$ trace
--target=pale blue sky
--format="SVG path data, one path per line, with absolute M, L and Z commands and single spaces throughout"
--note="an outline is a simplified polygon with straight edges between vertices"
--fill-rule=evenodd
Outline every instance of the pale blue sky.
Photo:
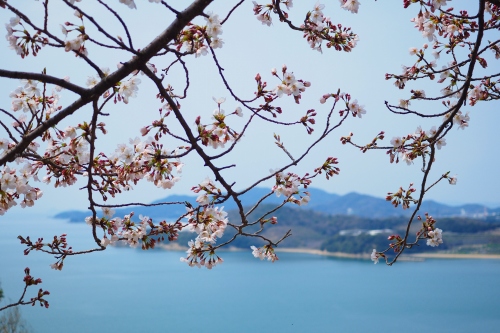
M 401 90 L 385 79 L 385 73 L 400 73 L 402 64 L 409 65 L 414 62 L 407 49 L 413 46 L 420 47 L 427 42 L 409 20 L 417 14 L 418 6 L 404 10 L 401 2 L 364 0 L 357 15 L 340 9 L 338 1 L 326 1 L 325 15 L 345 26 L 349 26 L 361 37 L 358 45 L 350 54 L 325 49 L 323 54 L 311 50 L 299 32 L 289 30 L 275 18 L 272 27 L 263 26 L 253 15 L 251 1 L 246 1 L 223 27 L 224 47 L 216 52 L 230 83 L 241 97 L 253 96 L 255 74 L 260 73 L 269 86 L 278 85 L 277 79 L 271 77 L 270 70 L 286 64 L 296 77 L 313 82 L 304 94 L 300 105 L 295 105 L 291 98 L 280 100 L 288 108 L 283 119 L 294 119 L 313 107 L 318 113 L 317 133 L 331 105 L 318 103 L 322 95 L 340 89 L 351 94 L 368 112 L 361 118 L 351 118 L 311 153 L 303 163 L 290 171 L 300 174 L 310 172 L 329 156 L 339 157 L 341 174 L 329 181 L 318 178 L 311 186 L 342 195 L 353 191 L 380 197 L 412 182 L 420 183 L 420 165 L 390 164 L 385 151 L 374 151 L 363 154 L 352 147 L 340 145 L 339 138 L 353 131 L 356 142 L 367 143 L 382 129 L 387 133 L 384 142 L 388 146 L 391 138 L 412 132 L 420 125 L 425 129 L 439 125 L 440 119 L 424 121 L 412 116 L 394 116 L 385 109 L 384 100 L 396 104 L 401 97 L 409 98 L 411 87 L 433 90 L 427 82 Z M 435 178 L 447 171 L 459 177 L 455 187 L 444 182 L 428 193 L 427 198 L 446 203 L 482 203 L 500 207 L 498 167 L 500 163 L 496 148 L 500 143 L 496 130 L 500 119 L 497 101 L 464 107 L 464 111 L 470 111 L 470 127 L 463 131 L 454 129 L 447 138 L 447 144 L 439 153 L 431 175 Z M 308 136 L 300 125 L 294 128 L 278 128 L 257 120 L 232 155 L 226 160 L 228 164 L 236 163 L 238 167 L 225 171 L 230 183 L 237 181 L 236 189 L 245 187 L 287 162 L 287 156 L 273 144 L 273 133 L 279 134 L 292 155 L 297 156 L 317 135 Z M 118 144 L 140 135 L 139 128 L 153 121 L 160 103 L 156 100 L 154 87 L 143 79 L 138 96 L 127 105 L 120 104 L 107 109 L 112 114 L 107 123 L 110 134 L 98 141 L 106 153 L 111 153 Z M 237 106 L 223 86 L 210 56 L 189 60 L 191 83 L 188 100 L 182 102 L 182 110 L 193 123 L 197 114 L 208 120 L 216 106 L 211 96 L 228 98 L 222 107 L 229 112 Z M 45 66 L 50 74 L 63 77 L 69 74 L 72 82 L 84 86 L 86 77 L 95 74 L 78 59 L 68 53 L 63 54 L 43 49 L 38 57 L 22 60 L 9 49 L 2 50 L 2 68 L 13 70 L 30 70 L 40 72 Z M 122 5 L 117 6 L 133 32 L 136 47 L 142 47 L 169 24 L 172 16 L 157 5 L 137 0 L 138 10 L 131 10 Z M 160 190 L 146 182 L 119 197 L 119 202 L 136 201 L 148 202 L 173 194 L 190 194 L 190 188 L 212 174 L 201 166 L 200 159 L 193 156 L 186 159 L 182 179 L 172 190 Z M 30 211 L 51 214 L 68 209 L 86 209 L 86 194 L 77 187 L 56 189 L 40 184 L 45 194 Z M 90 56 L 102 67 L 116 68 L 117 62 L 129 60 L 129 55 L 98 51 L 89 46 Z M 10 110 L 9 93 L 19 85 L 17 81 L 0 79 L 0 106 Z M 298 22 L 316 1 L 294 1 L 291 17 Z M 183 88 L 183 73 L 175 68 L 165 80 L 179 90 Z M 209 9 L 223 17 L 234 1 L 216 1 Z M 69 11 L 61 11 L 52 16 L 54 27 L 67 20 L 77 21 Z M 81 111 L 61 127 L 86 120 L 89 112 Z M 499 62 L 488 54 L 490 72 L 500 72 Z M 63 92 L 61 103 L 64 107 L 74 99 L 73 93 Z M 30 13 L 40 13 L 41 3 L 31 1 Z M 424 111 L 434 107 L 437 113 L 443 111 L 439 103 L 423 105 Z M 12 15 L 0 9 L 0 22 L 7 22 Z M 170 1 L 175 8 L 181 8 L 186 1 Z M 160 69 L 168 64 L 156 59 L 152 61 Z M 241 119 L 229 122 L 236 128 L 242 124 Z M 82 6 L 93 7 L 93 2 L 82 0 Z M 115 25 L 113 34 L 125 35 Z M 438 64 L 438 68 L 448 61 L 443 57 Z M 454 0 L 454 7 L 467 2 Z M 12 214 L 19 213 L 20 207 L 15 207 Z M 0 138 L 6 134 L 0 130 Z

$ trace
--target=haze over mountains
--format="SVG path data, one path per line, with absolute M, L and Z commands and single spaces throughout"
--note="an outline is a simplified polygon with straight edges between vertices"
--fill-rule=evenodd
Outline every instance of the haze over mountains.
M 311 200 L 307 206 L 287 205 L 271 214 L 278 219 L 278 224 L 266 228 L 261 234 L 269 239 L 278 240 L 291 229 L 292 235 L 283 241 L 280 246 L 295 248 L 302 248 L 359 254 L 368 253 L 374 248 L 380 249 L 388 247 L 388 235 L 405 233 L 412 209 L 403 210 L 402 207 L 394 208 L 391 203 L 383 199 L 356 193 L 351 193 L 341 196 L 316 189 L 310 188 Z M 438 227 L 444 231 L 445 242 L 439 246 L 438 250 L 450 253 L 463 253 L 500 254 L 500 208 L 490 209 L 483 205 L 471 204 L 456 206 L 448 206 L 428 199 L 422 206 L 418 214 L 422 216 L 427 212 L 437 219 Z M 172 195 L 153 203 L 176 202 L 178 204 L 147 207 L 141 206 L 133 206 L 117 209 L 114 216 L 122 217 L 133 212 L 137 215 L 149 216 L 156 222 L 164 220 L 170 223 L 186 212 L 186 201 L 196 206 L 196 196 Z M 257 220 L 275 208 L 284 198 L 271 194 L 248 218 L 250 222 Z M 271 191 L 269 189 L 257 188 L 240 197 L 244 206 L 249 207 Z M 230 246 L 247 250 L 251 245 L 259 246 L 265 245 L 262 240 L 254 237 L 236 237 Z M 89 211 L 67 211 L 59 213 L 54 217 L 75 222 L 84 222 L 85 217 L 90 216 Z M 228 213 L 229 221 L 235 221 L 240 218 L 233 201 L 221 204 Z M 180 232 L 176 245 L 184 246 L 195 237 L 192 232 Z M 236 231 L 229 229 L 219 241 L 223 243 L 231 239 Z M 428 246 L 419 246 L 412 249 L 412 253 L 435 250 Z M 421 227 L 421 223 L 413 223 L 411 229 L 412 236 Z M 258 224 L 248 227 L 247 232 L 255 232 L 260 228 Z M 170 246 L 169 242 L 165 240 L 165 246 Z
M 384 199 L 353 192 L 343 195 L 332 194 L 319 189 L 309 188 L 311 199 L 308 205 L 300 207 L 300 209 L 309 210 L 330 215 L 348 215 L 369 218 L 384 218 L 400 216 L 407 216 L 412 213 L 411 209 L 404 210 L 400 207 L 394 208 L 391 203 Z M 455 217 L 486 218 L 498 218 L 500 214 L 500 207 L 492 209 L 480 204 L 468 204 L 457 206 L 442 204 L 432 200 L 425 200 L 420 210 L 421 214 L 428 212 L 435 217 Z M 175 205 L 167 205 L 147 207 L 139 206 L 133 206 L 117 209 L 115 216 L 122 216 L 134 211 L 137 216 L 141 214 L 156 219 L 165 219 L 170 220 L 175 219 L 186 212 L 185 204 L 177 204 Z M 256 188 L 241 196 L 242 204 L 247 207 L 253 205 L 262 197 L 271 191 L 266 188 Z M 67 219 L 73 222 L 84 222 L 85 217 L 90 215 L 88 211 L 63 211 L 54 217 L 60 219 Z M 196 196 L 178 195 L 171 195 L 152 203 L 171 202 L 188 202 L 196 207 Z M 265 200 L 263 204 L 281 204 L 284 198 L 273 194 Z M 221 205 L 227 212 L 236 208 L 236 204 L 231 200 Z

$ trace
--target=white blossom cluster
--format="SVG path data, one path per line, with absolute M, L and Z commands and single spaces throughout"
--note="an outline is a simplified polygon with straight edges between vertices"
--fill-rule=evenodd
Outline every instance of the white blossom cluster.
M 137 225 L 131 221 L 133 214 L 125 215 L 123 219 L 117 217 L 108 220 L 114 213 L 114 211 L 108 208 L 104 208 L 103 211 L 105 216 L 104 221 L 106 221 L 109 226 L 108 233 L 111 237 L 109 239 L 106 235 L 100 240 L 101 246 L 106 247 L 111 244 L 112 246 L 119 241 L 125 241 L 130 247 L 137 247 L 140 241 L 143 241 L 147 234 L 147 228 L 150 221 L 150 218 L 146 216 L 139 216 L 141 222 Z M 90 216 L 85 218 L 85 222 L 91 226 L 94 222 L 93 218 Z
M 468 97 L 469 97 L 470 105 L 474 105 L 477 101 L 482 99 L 484 94 L 483 90 L 481 89 L 483 84 L 481 83 L 477 84 L 473 87 L 473 88 L 469 90 Z
M 92 88 L 93 87 L 99 83 L 100 79 L 99 77 L 92 76 L 88 76 L 86 82 L 86 84 L 88 88 Z M 105 77 L 109 75 L 110 73 L 110 69 L 107 67 L 101 67 L 100 69 L 103 74 Z
M 314 7 L 313 11 L 311 13 L 309 20 L 313 23 L 308 25 L 311 26 L 317 31 L 322 31 L 325 27 L 325 22 L 327 25 L 330 21 L 330 18 L 325 18 L 322 10 L 324 9 L 325 5 L 321 4 L 317 2 Z M 320 52 L 322 52 L 321 46 L 323 42 L 323 38 L 318 38 L 316 34 L 315 35 L 312 31 L 308 31 L 304 34 L 308 37 L 307 40 L 311 48 Z
M 210 43 L 210 47 L 215 48 L 222 48 L 224 41 L 219 37 L 223 32 L 221 23 L 219 18 L 217 14 L 210 14 L 208 18 L 205 18 L 207 24 L 205 28 L 205 32 L 209 39 Z M 187 52 L 193 52 L 196 58 L 208 54 L 208 47 L 205 43 L 205 37 L 201 31 L 197 31 L 192 39 L 184 41 L 183 46 Z
M 219 18 L 217 14 L 210 14 L 209 18 L 204 17 L 207 23 L 206 32 L 209 37 L 210 37 L 211 43 L 210 41 L 210 46 L 215 49 L 218 48 L 222 48 L 222 47 L 224 43 L 222 39 L 220 39 L 219 35 L 223 34 L 222 27 L 222 26 Z
M 86 39 L 89 37 L 83 33 L 81 29 L 72 29 L 68 30 L 65 25 L 60 25 L 61 31 L 63 35 L 64 35 L 66 39 L 64 44 L 65 48 L 64 48 L 66 52 L 74 51 L 86 56 L 88 56 L 88 51 L 84 46 Z M 83 25 L 83 14 L 79 10 L 75 10 L 74 15 L 82 21 L 81 25 Z M 79 33 L 76 38 L 71 39 L 67 39 L 68 35 L 72 31 L 78 31 Z M 66 25 L 71 24 L 67 22 Z
M 2 215 L 10 208 L 17 205 L 16 199 L 22 198 L 20 204 L 22 208 L 34 206 L 34 201 L 40 198 L 44 194 L 39 188 L 35 188 L 29 185 L 30 178 L 34 178 L 37 182 L 36 170 L 30 163 L 26 163 L 19 169 L 12 169 L 5 165 L 0 172 L 0 215 Z M 0 156 L 3 154 L 2 150 L 4 150 L 6 139 L 0 139 Z M 16 162 L 21 163 L 22 159 L 17 159 Z
M 123 144 L 119 144 L 114 153 L 109 160 L 115 165 L 120 176 L 120 180 L 136 182 L 144 178 L 148 181 L 154 183 L 158 188 L 168 189 L 172 188 L 176 182 L 180 180 L 180 176 L 174 176 L 174 171 L 178 174 L 182 173 L 182 169 L 184 165 L 178 158 L 162 159 L 160 164 L 156 159 L 153 161 L 157 153 L 163 156 L 174 156 L 178 154 L 177 149 L 171 151 L 165 148 L 158 146 L 151 137 L 143 141 L 137 138 L 128 140 L 130 145 Z M 145 166 L 149 167 L 148 172 L 144 172 Z M 123 165 L 123 169 L 118 167 Z
M 436 247 L 443 243 L 442 234 L 442 230 L 438 228 L 435 228 L 435 229 L 428 232 L 427 235 L 427 245 L 429 246 Z M 386 256 L 382 253 L 378 253 L 376 249 L 373 249 L 373 250 L 370 256 L 371 260 L 376 264 L 378 263 L 381 256 Z
M 442 230 L 438 228 L 437 228 L 432 231 L 429 231 L 428 234 L 427 245 L 430 246 L 434 247 L 438 246 L 443 243 L 442 236 Z
M 348 107 L 351 112 L 353 116 L 357 116 L 362 119 L 362 115 L 365 114 L 366 114 L 366 109 L 365 111 L 364 106 L 358 104 L 358 102 L 355 98 L 355 100 L 351 101 L 348 103 Z
M 453 118 L 453 123 L 459 126 L 458 128 L 460 129 L 464 129 L 469 126 L 470 119 L 469 112 L 467 112 L 464 114 L 460 111 L 458 111 Z M 451 115 L 447 114 L 444 116 L 446 120 L 447 118 Z
M 213 112 L 213 123 L 209 125 L 202 125 L 200 116 L 197 118 L 196 123 L 199 134 L 203 145 L 210 146 L 215 149 L 224 147 L 226 143 L 235 141 L 240 139 L 240 134 L 233 130 L 225 121 L 229 115 L 236 115 L 243 118 L 243 113 L 241 107 L 237 107 L 233 112 L 226 116 L 224 109 L 221 109 L 221 104 L 225 102 L 225 98 L 217 98 L 213 97 L 213 100 L 217 103 L 218 107 Z
M 131 9 L 135 9 L 137 8 L 135 3 L 134 0 L 119 0 L 119 2 L 127 6 Z M 160 3 L 161 0 L 149 0 L 150 3 Z M 77 0 L 79 1 L 81 0 Z
M 324 28 L 323 19 L 325 18 L 322 10 L 325 8 L 325 4 L 320 4 L 318 0 L 314 6 L 313 10 L 311 13 L 310 20 L 314 23 L 316 24 L 316 30 L 320 31 Z
M 254 5 L 253 10 L 255 15 L 257 15 L 257 19 L 264 25 L 271 26 L 272 22 L 272 19 L 268 10 L 261 12 L 263 7 L 263 6 L 258 4 L 256 1 L 252 1 L 253 5 Z
M 411 165 L 415 157 L 412 154 L 412 149 L 408 150 L 404 147 L 407 142 L 411 146 L 411 140 L 418 140 L 423 141 L 432 138 L 436 135 L 437 131 L 436 127 L 434 126 L 428 131 L 424 131 L 419 125 L 415 132 L 404 137 L 396 136 L 391 139 L 390 143 L 393 147 L 393 151 L 390 153 L 391 163 L 395 159 L 397 155 L 400 155 L 402 160 L 406 162 L 408 166 Z M 445 138 L 439 138 L 435 143 L 438 150 L 447 144 Z
M 50 139 L 45 150 L 44 157 L 49 158 L 56 164 L 64 167 L 71 165 L 74 172 L 84 173 L 86 169 L 85 169 L 84 165 L 90 162 L 89 144 L 82 134 L 78 135 L 77 128 L 69 125 L 59 136 L 61 141 Z M 60 186 L 65 187 L 74 184 L 77 179 L 72 173 L 65 173 L 64 176 L 60 174 L 56 176 L 53 174 L 45 176 L 42 181 L 48 185 L 53 177 L 57 177 L 56 187 Z
M 46 156 L 54 157 L 55 161 L 59 164 L 63 165 L 67 165 L 71 163 L 77 163 L 80 165 L 88 164 L 90 160 L 89 144 L 83 137 L 79 136 L 78 138 L 70 139 L 69 145 L 60 145 L 51 140 L 48 145 L 46 151 Z M 74 130 L 71 126 L 65 130 Z M 65 136 L 65 139 L 70 137 L 69 136 Z
M 410 20 L 415 23 L 415 27 L 420 31 L 421 31 L 423 37 L 428 39 L 428 41 L 434 41 L 436 38 L 435 34 L 434 36 L 435 30 L 435 23 L 429 20 L 430 14 L 430 13 L 426 11 L 422 14 Z
M 282 172 L 275 173 L 276 183 L 272 188 L 272 190 L 279 198 L 282 194 L 289 199 L 287 200 L 298 205 L 305 205 L 309 202 L 310 198 L 309 193 L 305 192 L 301 195 L 299 192 L 299 188 L 304 182 L 299 176 L 293 173 L 287 173 L 286 175 Z M 292 196 L 297 193 L 301 199 L 297 199 Z M 307 185 L 310 181 L 305 181 Z M 270 170 L 272 174 L 275 171 Z
M 124 103 L 128 105 L 129 98 L 132 97 L 136 97 L 137 95 L 138 90 L 138 86 L 141 82 L 141 80 L 135 76 L 134 76 L 127 81 L 126 81 L 121 84 L 119 89 L 119 93 L 122 98 Z
M 197 186 L 192 188 L 193 192 L 198 193 L 202 192 L 196 200 L 201 206 L 196 209 L 190 208 L 187 215 L 188 220 L 187 231 L 194 232 L 198 235 L 195 240 L 188 243 L 189 247 L 186 258 L 180 258 L 181 261 L 187 263 L 191 266 L 195 266 L 199 267 L 204 266 L 210 269 L 217 264 L 222 262 L 222 259 L 216 255 L 212 245 L 216 243 L 217 239 L 222 237 L 228 224 L 227 214 L 222 207 L 216 207 L 211 204 L 218 196 L 221 192 L 208 177 Z M 208 198 L 211 194 L 212 199 Z
M 78 51 L 78 52 L 82 51 L 82 55 L 83 54 L 87 56 L 88 54 L 87 50 L 84 46 L 85 39 L 84 35 L 81 34 L 75 38 L 70 40 L 65 41 L 65 50 L 66 52 L 73 51 Z
M 266 259 L 273 262 L 277 260 L 278 260 L 278 258 L 274 251 L 271 247 L 265 246 L 262 248 L 258 248 L 254 246 L 251 246 L 253 256 L 262 260 Z
M 428 10 L 423 12 L 420 12 L 418 16 L 410 20 L 415 23 L 415 27 L 421 32 L 423 37 L 428 39 L 430 41 L 436 40 L 435 31 L 435 23 L 429 19 L 431 14 Z M 435 9 L 440 9 L 441 7 L 446 5 L 447 0 L 432 0 L 432 7 Z M 458 27 L 454 25 L 448 25 L 446 28 L 447 33 L 452 34 L 458 30 Z
M 211 200 L 210 195 L 212 195 L 212 200 L 218 199 L 217 198 L 217 197 L 221 192 L 217 187 L 215 183 L 208 177 L 197 186 L 191 188 L 191 189 L 194 193 L 198 193 L 202 192 L 197 198 L 196 200 L 200 205 L 205 206 L 210 204 Z
M 373 249 L 373 250 L 370 256 L 371 259 L 376 265 L 379 261 L 379 257 L 380 257 L 376 250 L 377 249 Z
M 29 184 L 30 177 L 38 181 L 37 173 L 38 169 L 28 162 L 19 169 L 14 169 L 4 166 L 1 172 L 0 185 L 0 215 L 2 215 L 10 208 L 17 205 L 16 199 L 22 197 L 21 207 L 30 207 L 34 205 L 34 201 L 41 197 L 43 193 L 40 189 L 31 187 Z M 37 111 L 40 100 L 40 91 L 37 87 L 38 82 L 30 80 L 21 80 L 23 86 L 19 87 L 8 96 L 12 98 L 11 109 L 14 111 L 20 111 L 24 112 L 12 123 L 12 127 L 17 127 L 24 126 L 27 120 L 27 113 L 34 115 Z M 51 96 L 46 97 L 46 114 L 49 115 L 59 109 L 57 103 L 59 98 L 55 93 Z M 7 138 L 0 138 L 0 156 L 4 156 L 12 144 Z M 27 148 L 35 153 L 40 146 L 35 142 L 31 142 Z M 18 24 L 18 17 L 11 20 L 11 25 Z M 25 162 L 23 159 L 19 158 L 15 160 L 18 165 Z
M 283 75 L 283 80 L 273 91 L 278 97 L 282 97 L 283 94 L 288 95 L 298 96 L 305 91 L 305 88 L 310 86 L 310 82 L 303 82 L 296 79 L 293 73 L 289 72 L 285 72 Z M 272 73 L 276 76 L 276 69 L 272 69 Z
M 342 8 L 349 11 L 353 13 L 358 13 L 359 7 L 360 4 L 358 0 L 339 0 L 341 7 Z
M 141 81 L 136 75 L 137 75 L 139 71 L 134 71 L 132 77 L 126 81 L 118 83 L 118 88 L 115 88 L 118 94 L 118 99 L 120 102 L 122 99 L 125 104 L 128 104 L 130 97 L 137 97 L 137 95 Z M 87 87 L 91 88 L 98 84 L 101 79 L 95 76 L 88 76 L 86 82 Z M 100 69 L 105 78 L 110 74 L 110 70 L 108 67 L 104 67 Z M 148 62 L 145 66 L 154 73 L 158 72 L 157 71 L 156 67 L 152 64 Z M 124 66 L 122 65 L 124 64 L 118 63 L 117 66 L 118 69 Z M 110 95 L 109 91 L 104 94 L 104 98 Z M 144 75 L 144 74 L 141 70 L 141 74 Z
M 34 206 L 34 201 L 40 198 L 44 193 L 38 188 L 32 187 L 29 183 L 31 179 L 39 181 L 37 174 L 38 170 L 39 170 L 37 166 L 22 158 L 16 158 L 15 163 L 19 165 L 23 164 L 19 169 L 11 168 L 8 166 L 3 166 L 0 172 L 0 215 L 2 215 L 10 208 L 17 205 L 17 199 L 21 199 L 20 204 L 22 208 Z M 0 157 L 4 156 L 14 144 L 14 143 L 5 138 L 0 138 Z M 32 142 L 28 147 L 28 149 L 35 153 L 39 147 L 38 143 Z
M 8 95 L 12 99 L 11 104 L 11 108 L 14 112 L 21 111 L 25 113 L 30 113 L 34 115 L 37 111 L 40 104 L 43 102 L 45 103 L 45 114 L 49 116 L 54 113 L 60 110 L 61 108 L 58 104 L 59 100 L 59 96 L 56 92 L 61 90 L 63 88 L 57 87 L 52 91 L 51 95 L 46 95 L 44 99 L 42 99 L 40 90 L 37 86 L 39 81 L 29 80 L 21 80 L 22 87 L 21 85 Z M 26 122 L 26 116 L 21 116 L 16 123 L 12 125 L 17 128 L 22 123 Z M 65 78 L 65 80 L 69 80 L 69 78 Z
M 38 82 L 34 81 L 27 81 L 26 79 L 25 86 L 19 87 L 14 91 L 9 94 L 9 97 L 12 98 L 11 107 L 12 111 L 22 111 L 25 113 L 32 112 L 30 113 L 35 113 L 40 95 L 40 91 L 37 87 Z
M 188 244 L 189 248 L 186 252 L 187 254 L 186 258 L 181 257 L 180 260 L 182 262 L 186 262 L 189 266 L 201 268 L 203 266 L 207 268 L 207 269 L 211 269 L 215 266 L 222 263 L 223 259 L 216 255 L 214 251 L 210 249 L 210 243 L 208 245 L 199 239 L 194 240 L 196 241 L 191 240 Z
M 222 237 L 228 223 L 227 214 L 223 209 L 223 207 L 206 206 L 201 208 L 199 214 L 193 211 L 189 218 L 187 230 L 197 233 L 199 235 L 195 238 L 201 242 L 214 244 L 218 238 Z
M 9 22 L 5 25 L 7 32 L 6 39 L 9 43 L 9 48 L 13 50 L 18 54 L 16 55 L 23 55 L 24 53 L 23 49 L 22 48 L 18 43 L 18 37 L 14 35 L 15 30 L 14 27 L 18 25 L 20 23 L 20 19 L 17 15 L 16 17 L 11 18 Z

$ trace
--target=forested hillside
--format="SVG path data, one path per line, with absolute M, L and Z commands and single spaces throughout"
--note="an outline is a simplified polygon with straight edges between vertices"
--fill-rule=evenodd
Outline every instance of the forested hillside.
M 285 239 L 279 247 L 319 249 L 334 252 L 359 253 L 369 253 L 373 248 L 382 249 L 388 247 L 388 236 L 394 234 L 402 235 L 405 230 L 407 221 L 405 217 L 376 218 L 369 218 L 350 215 L 331 215 L 305 209 L 284 207 L 273 214 L 278 220 L 277 224 L 266 228 L 263 232 L 265 236 L 276 240 L 283 236 L 288 230 L 292 230 L 292 236 Z M 444 243 L 440 245 L 438 250 L 444 250 L 463 253 L 500 253 L 500 221 L 457 217 L 437 218 L 437 226 L 443 230 L 443 237 Z M 259 238 L 247 237 L 239 237 L 231 245 L 240 248 L 263 245 Z M 262 216 L 272 206 L 262 206 L 250 215 L 250 222 Z M 190 233 L 183 232 L 179 238 L 179 245 L 184 244 L 193 237 Z M 420 246 L 414 248 L 411 253 L 426 251 L 432 249 L 422 242 Z M 221 242 L 228 240 L 232 232 L 226 232 Z M 418 230 L 418 221 L 414 221 L 413 234 Z M 234 212 L 229 212 L 230 220 Z M 259 229 L 257 225 L 253 231 L 255 232 Z

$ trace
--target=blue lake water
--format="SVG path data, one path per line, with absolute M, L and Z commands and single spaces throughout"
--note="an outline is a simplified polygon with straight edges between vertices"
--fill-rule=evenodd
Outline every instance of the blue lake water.
M 369 260 L 349 260 L 302 254 L 279 253 L 280 260 L 274 264 L 253 258 L 251 251 L 222 253 L 225 262 L 212 270 L 192 268 L 179 261 L 183 252 L 143 251 L 124 248 L 111 248 L 103 252 L 67 258 L 63 271 L 52 271 L 49 266 L 55 260 L 43 253 L 22 254 L 23 248 L 15 238 L 19 234 L 28 235 L 49 239 L 55 234 L 68 233 L 68 242 L 77 250 L 90 246 L 90 229 L 86 226 L 45 219 L 9 223 L 7 218 L 0 221 L 0 281 L 7 297 L 17 300 L 22 289 L 23 268 L 29 266 L 33 276 L 43 278 L 42 288 L 51 291 L 49 309 L 27 306 L 21 308 L 23 315 L 35 332 L 133 332 L 151 329 L 167 332 L 384 332 L 395 330 L 410 332 L 500 332 L 500 260 L 427 260 L 423 262 L 401 262 L 392 267 L 373 265 Z M 35 287 L 28 291 L 28 296 L 38 291 Z

